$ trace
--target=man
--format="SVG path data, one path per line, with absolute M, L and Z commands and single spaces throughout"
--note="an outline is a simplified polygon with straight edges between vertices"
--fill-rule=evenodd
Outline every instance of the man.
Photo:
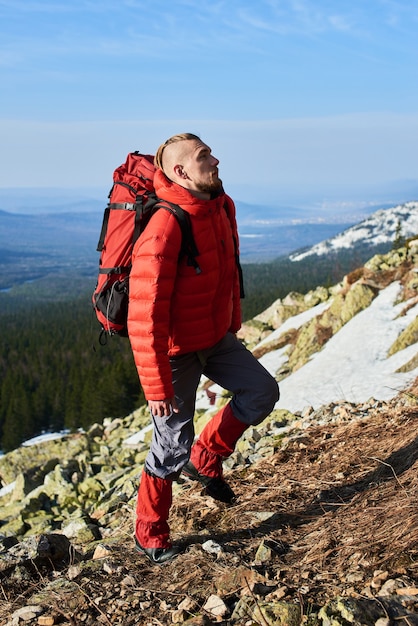
M 162 209 L 155 213 L 135 246 L 131 273 L 128 330 L 137 369 L 152 416 L 154 429 L 149 453 L 146 459 L 138 492 L 135 534 L 136 548 L 154 563 L 163 563 L 178 555 L 182 548 L 171 544 L 168 521 L 172 497 L 172 482 L 181 472 L 204 485 L 207 494 L 220 501 L 231 503 L 236 496 L 223 477 L 222 460 L 233 452 L 236 442 L 248 426 L 260 423 L 272 410 L 279 397 L 277 382 L 235 337 L 241 323 L 239 272 L 237 262 L 238 238 L 234 204 L 224 191 L 218 172 L 218 161 L 211 153 L 211 149 L 195 135 L 186 133 L 169 138 L 157 151 L 154 184 L 158 198 L 181 206 L 190 216 L 192 231 L 199 255 L 197 270 L 180 254 L 182 234 L 176 217 Z M 193 421 L 197 388 L 202 374 L 232 392 L 232 399 L 212 418 L 195 443 Z

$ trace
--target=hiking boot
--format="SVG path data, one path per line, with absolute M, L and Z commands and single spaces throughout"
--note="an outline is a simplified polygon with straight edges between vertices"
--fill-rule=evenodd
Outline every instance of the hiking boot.
M 182 468 L 182 473 L 188 478 L 199 482 L 205 488 L 205 492 L 214 499 L 225 503 L 230 504 L 236 499 L 236 495 L 231 488 L 222 477 L 211 477 L 200 474 L 194 465 L 190 461 Z
M 165 548 L 145 548 L 141 546 L 137 538 L 135 536 L 135 547 L 137 551 L 145 555 L 152 563 L 157 564 L 162 564 L 170 561 L 180 554 L 184 550 L 179 546 L 173 546 Z

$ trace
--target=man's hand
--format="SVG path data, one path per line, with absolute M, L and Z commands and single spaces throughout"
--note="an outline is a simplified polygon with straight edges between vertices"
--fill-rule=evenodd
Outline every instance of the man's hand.
M 174 413 L 178 413 L 179 409 L 175 397 L 170 398 L 162 400 L 152 400 L 148 401 L 148 406 L 150 410 L 154 417 L 170 417 L 174 411 Z

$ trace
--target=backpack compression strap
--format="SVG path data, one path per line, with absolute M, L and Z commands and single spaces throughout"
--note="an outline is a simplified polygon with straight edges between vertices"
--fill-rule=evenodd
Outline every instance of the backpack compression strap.
M 233 233 L 233 239 L 235 255 L 235 259 L 238 273 L 240 292 L 240 297 L 241 299 L 245 298 L 244 281 L 243 276 L 243 272 L 242 267 L 240 261 L 238 249 L 238 241 Z M 224 204 L 224 209 L 230 221 L 230 217 L 228 203 L 226 200 Z M 231 226 L 232 229 L 232 223 Z
M 98 243 L 96 248 L 98 252 L 101 252 L 103 248 L 105 238 L 107 231 L 109 219 L 111 209 L 124 209 L 129 210 L 136 211 L 136 203 L 109 203 L 105 209 L 103 218 L 101 231 Z M 119 181 L 115 182 L 109 192 L 108 196 L 109 200 L 115 184 L 118 184 L 129 189 L 136 194 L 136 190 L 131 186 L 123 182 Z

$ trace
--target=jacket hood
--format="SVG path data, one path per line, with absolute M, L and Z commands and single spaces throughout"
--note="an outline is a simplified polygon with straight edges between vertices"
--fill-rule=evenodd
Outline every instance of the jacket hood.
M 154 176 L 154 186 L 157 197 L 181 206 L 190 213 L 194 214 L 209 212 L 222 207 L 225 201 L 225 194 L 223 190 L 217 197 L 207 200 L 203 200 L 194 196 L 185 188 L 169 180 L 165 175 L 162 170 L 157 169 Z

